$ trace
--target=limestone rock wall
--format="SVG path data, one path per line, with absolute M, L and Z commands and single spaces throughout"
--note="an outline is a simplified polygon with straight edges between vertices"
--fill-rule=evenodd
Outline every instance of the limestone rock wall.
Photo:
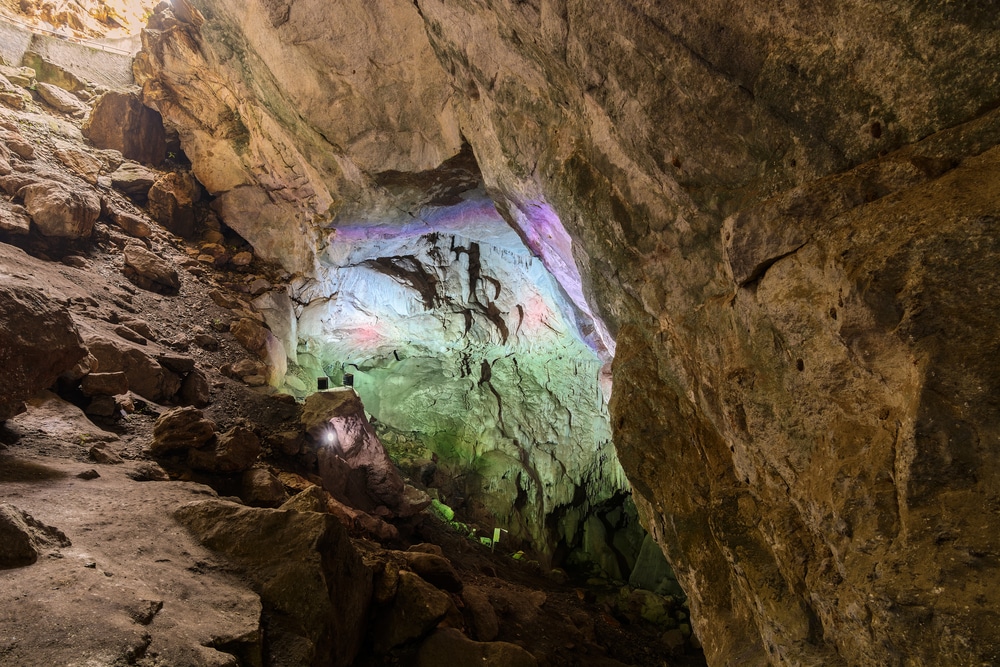
M 580 547 L 580 529 L 589 509 L 628 488 L 611 443 L 607 386 L 600 381 L 610 373 L 609 359 L 577 325 L 575 305 L 478 188 L 454 206 L 426 208 L 413 223 L 395 225 L 343 224 L 332 234 L 318 279 L 301 292 L 297 333 L 304 384 L 315 387 L 314 376 L 327 375 L 337 381 L 348 372 L 368 411 L 387 429 L 389 446 L 401 456 L 402 442 L 421 447 L 424 461 L 435 454 L 440 472 L 462 484 L 449 483 L 440 500 L 462 508 L 487 533 L 497 526 L 545 554 Z
M 998 583 L 997 440 L 996 231 L 997 102 L 1000 98 L 1000 17 L 990 5 L 933 0 L 815 3 L 534 0 L 388 2 L 378 29 L 348 1 L 323 8 L 334 19 L 322 53 L 373 53 L 360 70 L 326 67 L 343 81 L 379 82 L 353 88 L 302 85 L 312 77 L 311 52 L 268 51 L 263 43 L 292 43 L 298 2 L 276 8 L 251 3 L 238 21 L 216 2 L 198 4 L 207 21 L 198 18 L 149 38 L 146 95 L 179 128 L 198 175 L 231 213 L 226 221 L 289 265 L 307 266 L 318 250 L 308 235 L 312 218 L 384 200 L 365 175 L 387 169 L 424 169 L 458 149 L 458 129 L 474 150 L 492 199 L 549 267 L 574 266 L 617 340 L 611 412 L 615 443 L 647 524 L 667 553 L 690 599 L 695 627 L 712 664 L 974 664 L 1000 661 L 995 592 Z M 414 135 L 380 113 L 348 114 L 329 90 L 377 108 L 413 110 L 424 149 L 413 151 Z M 569 233 L 570 244 L 547 244 L 543 211 L 553 211 Z M 397 68 L 384 67 L 382 39 L 403 34 Z M 206 91 L 222 91 L 247 130 L 244 134 Z M 386 154 L 367 150 L 360 126 L 385 138 Z M 170 58 L 180 50 L 206 72 L 197 77 Z M 322 123 L 308 111 L 322 103 L 339 111 Z M 323 22 L 298 27 L 307 43 Z M 254 193 L 229 207 L 225 192 Z M 338 39 L 348 24 L 365 40 Z M 295 64 L 296 81 L 272 73 Z

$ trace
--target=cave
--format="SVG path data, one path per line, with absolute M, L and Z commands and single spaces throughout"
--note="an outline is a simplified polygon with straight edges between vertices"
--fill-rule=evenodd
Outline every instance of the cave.
M 666 2 L 551 0 L 144 1 L 6 4 L 0 16 L 0 665 L 278 666 L 309 665 L 983 665 L 1000 663 L 998 453 L 1000 361 L 996 169 L 1000 156 L 1000 19 L 995 7 L 939 0 L 877 0 L 867 3 Z

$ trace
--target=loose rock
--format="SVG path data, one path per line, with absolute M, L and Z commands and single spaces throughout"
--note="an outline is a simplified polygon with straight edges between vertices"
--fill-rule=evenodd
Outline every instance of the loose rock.
M 255 467 L 248 470 L 243 474 L 241 482 L 241 498 L 249 505 L 257 507 L 278 507 L 288 499 L 288 495 L 280 481 L 268 469 Z
M 180 281 L 177 271 L 167 262 L 141 245 L 131 244 L 125 248 L 124 254 L 126 266 L 124 273 L 135 284 L 151 291 L 172 294 L 178 293 L 180 286 Z
M 202 450 L 192 449 L 188 455 L 188 465 L 195 469 L 211 472 L 230 473 L 248 470 L 255 462 L 261 451 L 260 441 L 252 431 L 242 426 L 236 426 L 223 434 L 219 435 L 214 447 Z
M 203 447 L 214 436 L 216 427 L 215 423 L 205 418 L 201 410 L 193 407 L 179 407 L 168 411 L 158 418 L 154 426 L 152 442 L 150 446 L 151 454 L 160 455 L 183 449 Z
M 45 102 L 57 110 L 78 117 L 83 117 L 87 112 L 89 107 L 73 95 L 59 87 L 48 83 L 40 82 L 36 84 L 36 90 Z

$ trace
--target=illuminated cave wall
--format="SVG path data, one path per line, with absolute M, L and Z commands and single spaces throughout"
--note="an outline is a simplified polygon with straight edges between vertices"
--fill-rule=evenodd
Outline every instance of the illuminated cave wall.
M 607 405 L 613 341 L 584 301 L 568 238 L 553 212 L 542 202 L 517 214 L 530 217 L 527 238 L 523 240 L 502 218 L 480 188 L 465 192 L 456 204 L 425 207 L 404 221 L 337 220 L 323 258 L 323 276 L 302 295 L 298 327 L 300 377 L 314 387 L 314 376 L 325 373 L 338 383 L 345 372 L 353 374 L 355 387 L 397 456 L 427 457 L 436 452 L 440 470 L 456 483 L 446 491 L 445 503 L 466 507 L 486 528 L 501 527 L 543 552 L 575 546 L 581 515 L 628 486 L 612 447 Z

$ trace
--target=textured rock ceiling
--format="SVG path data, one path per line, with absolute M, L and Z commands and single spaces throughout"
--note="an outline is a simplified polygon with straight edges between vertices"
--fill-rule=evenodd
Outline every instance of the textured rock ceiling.
M 712 664 L 988 664 L 1000 661 L 997 609 L 998 559 L 998 346 L 995 312 L 1000 312 L 996 212 L 1000 131 L 1000 16 L 992 5 L 935 0 L 773 4 L 754 0 L 656 3 L 638 0 L 294 1 L 177 0 L 174 11 L 153 16 L 136 69 L 146 100 L 180 131 L 184 149 L 224 220 L 264 254 L 309 279 L 326 275 L 329 232 L 359 220 L 400 220 L 427 207 L 429 183 L 407 187 L 401 175 L 431 172 L 469 143 L 496 208 L 556 276 L 580 275 L 583 288 L 563 285 L 584 338 L 602 337 L 585 316 L 593 308 L 617 340 L 611 413 L 614 441 L 646 524 L 667 553 L 690 597 L 695 626 Z M 569 237 L 547 241 L 543 222 L 560 220 Z

